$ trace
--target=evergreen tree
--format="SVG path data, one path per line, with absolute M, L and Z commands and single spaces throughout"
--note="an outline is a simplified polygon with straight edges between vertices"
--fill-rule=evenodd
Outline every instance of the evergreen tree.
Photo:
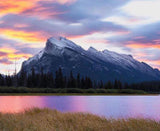
M 108 89 L 112 89 L 113 87 L 113 83 L 112 85 L 111 81 L 108 81 L 105 85 L 105 87 L 103 88 Z
M 72 70 L 70 73 L 70 76 L 68 81 L 67 88 L 76 88 L 76 81 L 74 77 L 73 76 Z
M 4 86 L 5 85 L 5 81 L 3 76 L 0 74 L 0 86 Z
M 118 89 L 118 81 L 116 79 L 114 82 L 114 89 Z
M 55 83 L 55 87 L 58 88 L 65 88 L 65 85 L 63 76 L 61 68 L 60 67 L 58 71 L 56 71 Z
M 81 88 L 81 83 L 80 78 L 80 74 L 78 72 L 77 76 L 76 85 L 77 88 Z
M 39 85 L 40 88 L 44 88 L 45 86 L 45 81 L 46 83 L 45 79 L 45 75 L 43 71 L 43 68 L 41 68 L 41 73 L 39 77 L 40 82 Z
M 37 83 L 36 78 L 35 69 L 33 68 L 30 70 L 32 71 L 31 76 L 31 87 L 37 87 Z
M 18 86 L 26 86 L 26 83 L 27 75 L 23 68 L 22 69 L 18 78 Z
M 102 79 L 98 84 L 98 88 L 103 88 L 103 84 Z
M 95 80 L 93 82 L 93 88 L 97 88 L 97 84 Z
M 26 82 L 26 86 L 28 87 L 32 87 L 33 86 L 32 83 L 32 76 L 30 75 L 28 75 Z
M 124 87 L 126 89 L 130 88 L 127 82 L 126 84 L 125 82 Z
M 53 74 L 52 73 L 48 73 L 46 77 L 46 83 L 48 84 L 46 84 L 48 88 L 54 88 L 54 81 Z
M 11 87 L 9 86 L 13 86 L 13 78 L 9 75 L 5 77 L 5 80 L 6 86 Z
M 85 80 L 85 89 L 92 88 L 93 86 L 92 87 L 92 82 L 90 78 L 88 77 L 86 77 Z
M 122 89 L 122 84 L 118 79 L 117 83 L 118 85 L 118 89 Z
M 84 89 L 85 89 L 85 81 L 83 77 L 81 79 L 81 88 Z

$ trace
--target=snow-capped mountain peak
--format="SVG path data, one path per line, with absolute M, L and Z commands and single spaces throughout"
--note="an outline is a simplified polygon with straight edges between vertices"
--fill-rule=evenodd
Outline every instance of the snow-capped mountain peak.
M 109 80 L 119 79 L 126 82 L 131 81 L 129 82 L 138 81 L 156 80 L 160 78 L 160 71 L 158 70 L 154 70 L 153 68 L 146 64 L 138 61 L 131 56 L 126 54 L 120 54 L 109 50 L 99 51 L 92 47 L 91 47 L 87 50 L 85 50 L 71 41 L 63 37 L 56 38 L 52 37 L 48 39 L 46 43 L 46 47 L 40 52 L 33 57 L 23 63 L 22 68 L 26 70 L 26 72 L 30 73 L 33 66 L 35 68 L 36 72 L 40 72 L 40 68 L 41 70 L 42 66 L 45 72 L 50 72 L 54 73 L 55 71 L 58 67 L 63 65 L 63 69 L 66 73 L 71 71 L 71 70 L 76 73 L 80 73 L 85 76 L 89 76 L 88 75 L 92 78 L 96 80 L 98 79 L 106 81 Z
M 63 48 L 67 46 L 64 42 L 61 42 L 61 39 L 57 39 L 53 37 L 52 37 L 48 39 L 46 45 L 46 47 L 51 47 L 56 46 L 60 48 Z
M 48 45 L 52 45 L 53 47 L 53 45 L 58 47 L 61 48 L 66 48 L 64 47 L 73 48 L 82 48 L 71 41 L 64 37 L 59 36 L 61 37 L 57 38 L 51 37 L 48 39 L 47 45 L 49 41 L 50 44 Z
M 62 54 L 65 48 L 68 48 L 79 51 L 84 49 L 82 49 L 82 48 L 71 41 L 65 38 L 66 37 L 62 37 L 56 38 L 52 37 L 48 39 L 46 45 L 45 49 L 45 53 L 54 55 L 58 55 L 58 56 Z

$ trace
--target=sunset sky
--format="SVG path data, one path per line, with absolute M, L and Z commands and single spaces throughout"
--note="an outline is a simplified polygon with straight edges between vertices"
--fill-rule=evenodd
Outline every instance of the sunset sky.
M 13 73 L 15 67 L 14 65 L 16 59 L 17 63 L 17 70 L 19 70 L 22 62 L 40 51 L 45 45 L 47 38 L 51 37 L 64 36 L 80 45 L 86 49 L 91 46 L 99 50 L 107 49 L 121 53 L 130 54 L 135 58 L 141 61 L 143 61 L 156 68 L 160 68 L 160 0 L 0 0 L 0 73 Z

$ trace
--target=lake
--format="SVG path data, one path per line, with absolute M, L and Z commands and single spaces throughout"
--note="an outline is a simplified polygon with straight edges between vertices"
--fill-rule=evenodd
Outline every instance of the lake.
M 3 113 L 9 112 L 13 113 L 14 112 L 20 112 L 26 109 L 34 107 L 44 108 L 45 107 L 53 109 L 56 109 L 63 112 L 86 112 L 109 118 L 118 118 L 139 117 L 149 118 L 153 119 L 160 120 L 160 96 L 0 96 L 0 112 L 5 112 Z

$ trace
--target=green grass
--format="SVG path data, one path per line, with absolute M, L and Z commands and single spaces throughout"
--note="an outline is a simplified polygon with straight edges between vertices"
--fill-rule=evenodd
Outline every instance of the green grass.
M 46 109 L 41 109 L 35 108 L 33 109 L 27 110 L 21 113 L 11 114 L 4 114 L 0 113 L 0 130 L 3 131 L 160 131 L 160 122 L 157 122 L 153 120 L 145 119 L 107 119 L 103 117 L 99 117 L 95 115 L 83 113 L 62 113 L 58 111 L 54 110 Z
M 42 94 L 46 94 L 48 95 L 50 94 L 55 95 L 53 94 L 58 95 L 69 95 L 67 94 L 72 95 L 72 94 L 75 95 L 106 95 L 110 94 L 108 95 L 114 94 L 112 95 L 117 94 L 136 94 L 134 95 L 140 94 L 142 95 L 149 94 L 144 91 L 140 90 L 124 89 L 85 89 L 69 88 L 65 88 L 61 89 L 63 88 L 58 89 L 46 88 L 34 88 L 18 87 L 0 87 L 0 95 L 7 95 L 12 94 L 10 95 L 19 94 L 40 94 L 38 95 Z

